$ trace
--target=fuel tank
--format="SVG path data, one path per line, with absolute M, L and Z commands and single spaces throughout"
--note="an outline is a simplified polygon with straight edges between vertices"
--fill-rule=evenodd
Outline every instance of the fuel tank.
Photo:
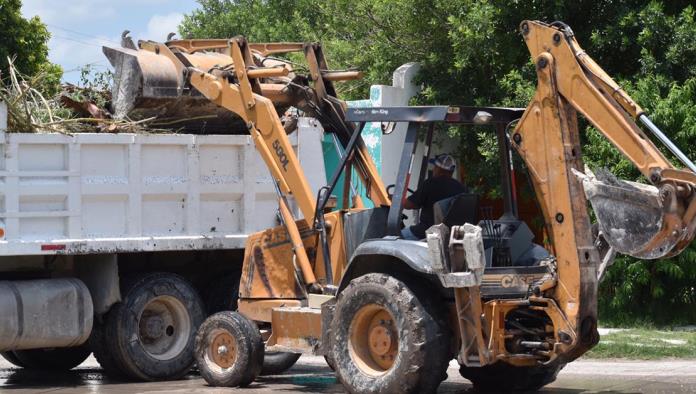
M 81 280 L 73 278 L 30 280 L 22 281 L 0 281 L 0 346 L 0 351 L 77 346 L 87 341 L 91 333 L 93 322 L 93 305 L 91 296 L 87 287 Z

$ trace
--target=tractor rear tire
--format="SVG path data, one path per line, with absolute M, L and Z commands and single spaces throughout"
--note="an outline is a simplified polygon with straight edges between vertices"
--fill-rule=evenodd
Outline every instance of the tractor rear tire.
M 198 294 L 191 284 L 180 276 L 170 273 L 149 273 L 136 276 L 123 281 L 122 292 L 122 302 L 114 305 L 104 321 L 104 334 L 99 339 L 104 343 L 94 347 L 97 358 L 107 372 L 116 372 L 114 377 L 119 377 L 120 373 L 131 379 L 149 381 L 179 379 L 189 371 L 194 362 L 194 344 L 196 331 L 205 317 L 205 308 Z
M 17 350 L 12 352 L 19 364 L 12 362 L 16 365 L 21 366 L 26 369 L 39 370 L 62 371 L 67 371 L 80 365 L 89 357 L 91 351 L 88 345 L 83 345 L 75 347 L 43 349 Z
M 371 273 L 352 280 L 338 296 L 335 313 L 331 325 L 331 354 L 337 376 L 347 390 L 352 393 L 381 393 L 388 392 L 411 393 L 432 393 L 447 376 L 446 372 L 450 356 L 448 335 L 443 330 L 434 314 L 427 306 L 431 303 L 422 301 L 405 283 L 387 274 Z
M 555 381 L 558 373 L 566 364 L 547 366 L 517 367 L 501 362 L 481 367 L 470 367 L 460 366 L 460 373 L 463 377 L 471 381 L 475 389 L 482 392 L 536 391 L 546 385 Z
M 212 386 L 233 387 L 244 387 L 249 385 L 257 378 L 261 371 L 264 359 L 264 343 L 258 328 L 256 324 L 237 312 L 226 311 L 217 313 L 206 319 L 197 332 L 195 344 L 195 356 L 199 371 L 206 382 Z

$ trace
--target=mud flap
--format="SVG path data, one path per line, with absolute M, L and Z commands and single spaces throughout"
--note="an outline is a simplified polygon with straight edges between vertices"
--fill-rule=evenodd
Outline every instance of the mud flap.
M 674 247 L 683 237 L 682 221 L 677 212 L 675 194 L 665 187 L 661 190 L 654 186 L 620 180 L 606 170 L 598 171 L 596 176 L 588 170 L 586 175 L 574 170 L 575 175 L 581 180 L 587 198 L 591 204 L 601 231 L 609 246 L 617 252 L 643 259 L 655 259 L 663 257 L 673 252 Z

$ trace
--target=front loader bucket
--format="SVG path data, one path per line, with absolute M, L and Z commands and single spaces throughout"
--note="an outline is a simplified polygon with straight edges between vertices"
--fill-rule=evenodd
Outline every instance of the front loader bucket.
M 665 203 L 658 188 L 654 186 L 620 180 L 607 171 L 601 171 L 596 176 L 576 173 L 582 182 L 585 193 L 593 208 L 600 230 L 608 244 L 617 252 L 643 259 L 657 259 L 674 253 L 675 246 L 683 238 L 681 219 L 670 208 L 673 204 Z
M 103 47 L 103 52 L 114 68 L 114 80 L 112 91 L 111 111 L 115 118 L 137 120 L 156 118 L 149 124 L 153 127 L 179 130 L 192 133 L 246 134 L 247 130 L 243 122 L 235 115 L 209 101 L 186 83 L 184 75 L 173 61 L 166 56 L 149 51 L 118 47 L 120 48 Z M 223 64 L 230 59 L 219 53 L 206 53 L 191 55 L 183 61 L 195 60 L 203 68 L 207 69 L 217 64 Z

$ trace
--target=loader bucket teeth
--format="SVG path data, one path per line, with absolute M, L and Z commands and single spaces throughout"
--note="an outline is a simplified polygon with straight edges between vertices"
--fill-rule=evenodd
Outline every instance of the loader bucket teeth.
M 683 236 L 683 226 L 679 217 L 671 208 L 674 204 L 670 204 L 664 193 L 654 186 L 620 180 L 607 172 L 598 172 L 598 177 L 580 175 L 586 196 L 591 204 L 601 231 L 607 242 L 616 252 L 642 259 L 656 259 L 676 253 L 674 249 Z

